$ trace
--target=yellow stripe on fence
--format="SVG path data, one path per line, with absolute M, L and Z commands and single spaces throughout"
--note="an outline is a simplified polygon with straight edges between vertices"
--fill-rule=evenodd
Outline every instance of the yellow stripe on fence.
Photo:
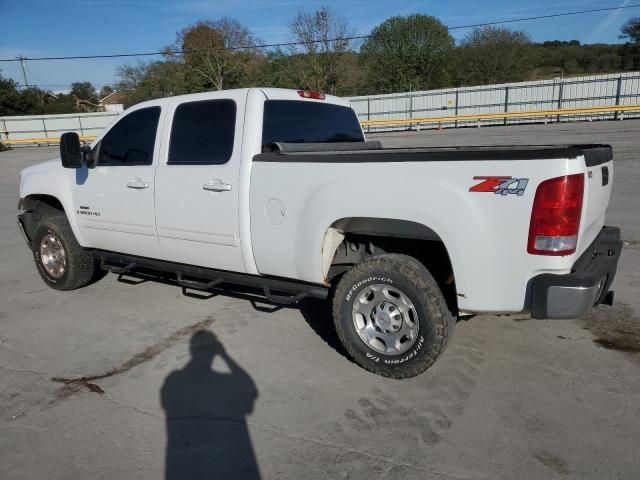
M 569 108 L 549 110 L 486 113 L 480 114 L 468 114 L 432 117 L 425 117 L 379 120 L 367 120 L 361 121 L 362 126 L 368 127 L 399 125 L 417 125 L 425 123 L 443 123 L 462 122 L 516 118 L 547 117 L 570 115 L 608 114 L 635 111 L 640 111 L 640 105 L 619 105 L 617 106 L 607 106 L 584 108 Z M 59 144 L 59 138 L 50 137 L 42 138 L 32 138 L 10 139 L 8 132 L 3 131 L 4 138 L 0 134 L 0 141 L 5 145 L 24 145 Z M 80 139 L 84 142 L 92 142 L 96 136 L 81 136 Z
M 360 122 L 364 126 L 380 126 L 409 124 L 432 123 L 440 123 L 502 119 L 529 117 L 549 117 L 561 115 L 577 115 L 592 114 L 613 113 L 640 110 L 640 105 L 621 105 L 617 106 L 608 106 L 584 108 L 570 108 L 550 110 L 523 111 L 511 112 L 502 112 L 478 114 L 468 114 L 434 117 L 406 118 L 400 119 L 378 120 L 367 120 Z
M 59 144 L 60 139 L 55 137 L 33 138 L 24 138 L 16 139 L 4 138 L 0 135 L 0 142 L 6 145 L 26 145 Z M 94 140 L 97 136 L 80 136 L 80 140 L 86 143 Z M 6 132 L 1 132 L 6 135 Z

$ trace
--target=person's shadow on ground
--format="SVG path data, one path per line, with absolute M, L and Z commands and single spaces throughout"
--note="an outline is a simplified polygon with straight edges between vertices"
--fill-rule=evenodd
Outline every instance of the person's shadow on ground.
M 161 391 L 161 401 L 166 414 L 168 440 L 167 444 L 165 476 L 166 480 L 189 479 L 260 479 L 259 470 L 246 423 L 246 416 L 252 412 L 258 392 L 252 379 L 228 354 L 212 332 L 200 331 L 192 336 L 190 345 L 191 359 L 183 369 L 174 371 L 167 377 Z M 227 365 L 231 373 L 222 373 L 212 370 L 212 363 L 217 354 Z

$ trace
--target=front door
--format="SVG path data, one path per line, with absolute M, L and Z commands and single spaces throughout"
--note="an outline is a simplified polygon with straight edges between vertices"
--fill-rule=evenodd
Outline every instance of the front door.
M 154 215 L 154 152 L 156 152 L 157 134 L 161 111 L 161 107 L 155 106 L 135 110 L 127 114 L 115 123 L 96 146 L 98 157 L 97 166 L 90 170 L 86 166 L 77 170 L 74 188 L 74 208 L 84 237 L 90 247 L 160 259 L 160 248 L 155 234 Z
M 239 182 L 242 128 L 246 92 L 226 92 L 222 98 L 176 103 L 172 123 L 166 127 L 170 134 L 169 145 L 165 148 L 156 173 L 156 214 L 157 234 L 164 258 L 170 261 L 207 267 L 242 272 L 246 271 L 241 254 L 239 232 Z

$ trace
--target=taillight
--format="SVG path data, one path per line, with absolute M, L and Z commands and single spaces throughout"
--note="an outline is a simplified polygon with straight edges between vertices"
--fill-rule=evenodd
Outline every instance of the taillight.
M 325 98 L 325 94 L 321 92 L 318 91 L 300 90 L 299 89 L 298 93 L 300 97 L 319 100 L 324 100 Z
M 540 183 L 536 191 L 531 218 L 527 250 L 529 254 L 558 256 L 571 254 L 576 251 L 584 191 L 584 174 L 579 174 L 554 178 Z

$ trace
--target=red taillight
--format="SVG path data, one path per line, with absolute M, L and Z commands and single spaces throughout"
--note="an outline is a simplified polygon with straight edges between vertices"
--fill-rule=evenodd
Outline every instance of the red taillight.
M 321 92 L 318 91 L 300 90 L 299 89 L 298 93 L 301 97 L 310 99 L 323 100 L 325 99 L 325 94 Z
M 537 188 L 532 211 L 527 250 L 529 254 L 558 256 L 573 254 L 576 250 L 582 208 L 584 188 L 584 174 L 575 174 L 543 181 Z

